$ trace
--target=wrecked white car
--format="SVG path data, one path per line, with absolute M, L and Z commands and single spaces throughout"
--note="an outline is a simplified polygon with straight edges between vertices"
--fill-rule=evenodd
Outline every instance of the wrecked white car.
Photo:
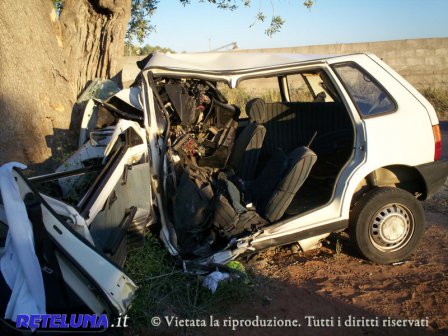
M 142 62 L 142 71 L 132 87 L 121 91 L 106 100 L 91 100 L 87 105 L 82 123 L 80 147 L 55 173 L 27 179 L 16 167 L 8 170 L 16 184 L 32 229 L 38 262 L 42 269 L 48 311 L 79 311 L 116 316 L 127 311 L 137 287 L 121 269 L 129 251 L 142 245 L 147 227 L 157 232 L 170 253 L 182 260 L 185 270 L 194 272 L 197 265 L 216 265 L 273 246 L 297 242 L 304 251 L 314 248 L 330 233 L 348 229 L 350 237 L 362 256 L 377 263 L 392 263 L 408 258 L 414 251 L 424 231 L 425 219 L 420 201 L 429 197 L 443 184 L 448 172 L 448 162 L 441 159 L 441 138 L 436 113 L 427 100 L 399 75 L 375 56 L 368 54 L 336 56 L 236 53 L 156 54 Z M 14 321 L 10 280 L 0 279 L 2 316 Z M 10 234 L 15 223 L 8 211 L 16 211 L 1 183 L 3 199 L 0 220 L 9 228 L 8 241 L 13 242 Z

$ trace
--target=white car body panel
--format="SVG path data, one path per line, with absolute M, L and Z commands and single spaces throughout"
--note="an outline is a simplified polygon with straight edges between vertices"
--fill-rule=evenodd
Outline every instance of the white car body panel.
M 424 106 L 428 113 L 431 120 L 432 125 L 436 125 L 440 123 L 438 119 L 437 114 L 434 108 L 422 94 L 417 90 L 405 79 L 389 66 L 385 63 L 378 57 L 372 54 L 367 54 L 369 58 L 370 58 L 377 63 L 390 74 L 414 96 L 418 101 L 420 103 Z
M 334 164 L 340 173 L 329 174 L 320 180 L 334 187 L 333 194 L 327 203 L 313 203 L 311 209 L 297 215 L 283 216 L 258 230 L 246 231 L 246 235 L 233 235 L 224 242 L 228 246 L 219 245 L 203 257 L 195 256 L 194 262 L 205 265 L 225 263 L 241 255 L 267 247 L 284 243 L 299 242 L 302 249 L 313 248 L 332 231 L 342 230 L 347 227 L 354 196 L 369 174 L 380 168 L 392 166 L 414 167 L 434 162 L 435 144 L 432 126 L 439 123 L 434 109 L 422 95 L 399 75 L 374 55 L 362 54 L 339 56 L 321 55 L 234 53 L 178 54 L 174 55 L 155 53 L 141 73 L 141 86 L 121 91 L 114 95 L 137 110 L 138 118 L 126 116 L 135 121 L 126 120 L 116 116 L 106 125 L 112 125 L 99 130 L 93 126 L 98 108 L 92 99 L 87 104 L 82 122 L 79 149 L 57 171 L 63 196 L 74 186 L 80 172 L 64 173 L 79 168 L 82 173 L 101 170 L 98 179 L 101 185 L 72 206 L 52 197 L 40 194 L 43 200 L 42 211 L 45 228 L 63 253 L 57 255 L 64 279 L 69 287 L 80 296 L 92 311 L 99 314 L 111 305 L 121 315 L 128 310 L 137 288 L 133 281 L 107 258 L 95 249 L 95 220 L 110 202 L 116 186 L 127 192 L 132 189 L 121 182 L 129 166 L 144 163 L 145 183 L 138 184 L 139 191 L 150 189 L 150 200 L 145 196 L 145 218 L 142 227 L 157 220 L 161 223 L 160 237 L 171 255 L 184 255 L 182 250 L 177 250 L 178 241 L 173 240 L 174 224 L 165 207 L 168 174 L 176 175 L 173 162 L 181 161 L 179 152 L 165 153 L 164 123 L 169 124 L 170 116 L 157 115 L 155 98 L 159 98 L 153 91 L 152 76 L 213 80 L 225 82 L 233 89 L 244 79 L 276 76 L 285 82 L 287 74 L 319 74 L 324 71 L 323 82 L 312 82 L 316 89 L 325 83 L 337 90 L 330 99 L 344 104 L 352 123 L 354 137 L 352 154 L 346 163 Z M 357 64 L 378 82 L 396 103 L 396 110 L 389 113 L 362 117 L 332 65 L 349 62 Z M 22 195 L 33 191 L 26 181 L 16 172 Z M 85 168 L 83 162 L 96 158 L 103 158 L 103 165 Z M 123 206 L 128 225 L 135 217 L 129 216 L 129 209 L 135 208 L 135 200 Z M 176 131 L 172 149 L 182 133 L 192 135 L 192 130 Z M 289 102 L 289 89 L 281 86 L 283 101 Z M 131 128 L 142 141 L 130 141 Z M 98 285 L 102 295 L 97 295 L 91 287 L 92 283 Z M 92 132 L 99 132 L 101 142 L 93 141 Z M 143 179 L 142 175 L 135 175 L 133 188 Z M 68 223 L 61 223 L 56 214 L 66 217 Z M 351 142 L 347 141 L 345 148 L 349 155 Z M 108 156 L 117 148 L 113 162 Z M 342 127 L 344 131 L 350 128 L 348 120 Z M 202 117 L 197 117 L 196 134 Z M 159 81 L 166 86 L 169 80 L 163 78 Z M 0 206 L 0 221 L 5 216 Z M 123 227 L 124 237 L 130 226 Z M 185 271 L 189 260 L 184 260 Z M 150 169 L 150 181 L 146 178 Z M 326 81 L 327 75 L 332 83 Z M 177 185 L 173 177 L 173 185 Z
M 86 220 L 87 225 L 91 224 L 95 217 L 102 209 L 112 190 L 122 176 L 125 165 L 131 164 L 139 161 L 143 155 L 147 155 L 148 147 L 146 140 L 145 131 L 139 127 L 138 123 L 126 120 L 120 120 L 116 127 L 109 143 L 105 150 L 106 155 L 111 149 L 118 138 L 118 135 L 122 133 L 129 128 L 133 128 L 141 138 L 143 143 L 139 145 L 130 148 L 120 162 L 118 168 L 114 171 L 112 175 L 96 200 L 90 209 L 88 217 Z
M 80 134 L 78 147 L 80 147 L 85 144 L 88 139 L 89 124 L 91 119 L 93 116 L 94 112 L 97 108 L 93 99 L 89 99 L 84 110 L 82 119 L 81 124 Z
M 247 70 L 254 72 L 254 70 L 278 67 L 283 67 L 300 63 L 326 59 L 334 56 L 332 55 L 303 54 L 261 53 L 213 52 L 208 53 L 184 53 L 174 54 L 154 53 L 144 68 L 145 70 L 157 68 L 178 71 L 183 71 L 194 70 L 195 72 L 212 73 L 229 73 Z
M 48 196 L 44 194 L 40 194 L 43 199 L 47 202 L 56 213 L 65 217 L 70 218 L 71 222 L 73 228 L 78 232 L 88 241 L 94 246 L 95 245 L 92 237 L 85 220 L 74 208 L 66 203 L 60 201 L 54 198 Z
M 360 54 L 351 56 L 344 56 L 332 59 L 328 62 L 332 64 L 346 62 L 356 62 L 372 76 L 377 79 L 396 101 L 397 105 L 397 111 L 384 115 L 364 118 L 363 122 L 366 134 L 366 144 L 365 148 L 367 155 L 366 162 L 360 166 L 350 180 L 345 191 L 347 197 L 343 198 L 344 202 L 342 218 L 348 218 L 351 202 L 351 198 L 360 182 L 370 173 L 379 168 L 395 165 L 415 166 L 434 161 L 434 136 L 432 132 L 432 120 L 422 101 L 427 103 L 426 99 L 418 100 L 405 86 L 378 64 L 380 60 L 373 61 L 366 55 Z M 348 92 L 343 92 L 346 100 L 350 99 Z M 356 108 L 351 104 L 350 109 L 356 113 Z
M 93 247 L 89 247 L 87 242 L 83 242 L 76 237 L 73 233 L 64 226 L 44 204 L 42 204 L 42 216 L 44 225 L 47 231 L 57 243 L 59 247 L 75 260 L 85 271 L 102 289 L 103 293 L 114 306 L 119 313 L 124 314 L 127 310 L 137 288 L 133 281 L 118 268 L 96 252 Z M 22 198 L 29 192 L 33 192 L 24 181 L 15 171 L 14 173 L 17 179 Z
M 268 226 L 262 234 L 255 237 L 254 242 L 261 242 L 328 224 L 348 219 L 353 194 L 361 181 L 370 173 L 378 168 L 394 165 L 415 166 L 434 161 L 434 140 L 431 125 L 438 122 L 433 107 L 414 88 L 380 60 L 372 55 L 362 54 L 343 56 L 306 57 L 305 55 L 286 56 L 281 54 L 273 56 L 263 65 L 263 61 L 252 66 L 250 71 L 243 71 L 250 65 L 244 61 L 251 58 L 256 59 L 259 54 L 224 53 L 228 59 L 224 61 L 222 53 L 218 55 L 187 55 L 156 55 L 151 58 L 142 74 L 145 79 L 148 71 L 158 74 L 177 75 L 181 77 L 196 76 L 201 72 L 211 78 L 227 81 L 233 87 L 246 76 L 263 76 L 284 71 L 324 68 L 331 76 L 351 115 L 355 130 L 356 137 L 353 157 L 340 174 L 333 198 L 327 205 L 289 220 Z M 349 95 L 332 69 L 330 65 L 344 62 L 355 62 L 380 82 L 397 103 L 397 110 L 391 114 L 361 118 Z M 151 123 L 150 134 L 159 134 L 162 132 L 157 128 L 153 102 L 150 98 L 151 113 Z M 162 225 L 161 237 L 172 253 L 173 247 L 168 242 L 166 226 Z M 152 153 L 158 149 L 154 142 L 150 149 Z M 403 144 L 413 150 L 403 151 Z M 228 254 L 217 259 L 228 260 Z M 233 257 L 241 253 L 241 249 L 234 252 Z M 154 163 L 160 159 L 153 156 Z M 244 238 L 240 241 L 244 246 Z

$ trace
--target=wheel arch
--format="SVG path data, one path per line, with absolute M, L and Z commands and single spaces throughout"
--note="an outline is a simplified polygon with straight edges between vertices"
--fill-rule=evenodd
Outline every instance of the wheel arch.
M 352 242 L 360 254 L 369 260 L 382 264 L 387 264 L 404 260 L 414 253 L 423 235 L 425 226 L 425 220 L 424 211 L 422 206 L 418 199 L 404 189 L 389 186 L 373 188 L 366 192 L 353 207 L 349 223 L 349 234 Z
M 378 168 L 365 175 L 358 184 L 353 195 L 351 204 L 353 205 L 363 194 L 372 189 L 378 187 L 396 187 L 407 191 L 415 196 L 420 200 L 425 200 L 428 195 L 427 187 L 424 179 L 420 172 L 415 167 L 404 165 L 390 165 Z

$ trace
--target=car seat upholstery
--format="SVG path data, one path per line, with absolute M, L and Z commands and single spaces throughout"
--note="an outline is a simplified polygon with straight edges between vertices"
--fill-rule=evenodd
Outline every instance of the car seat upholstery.
M 348 134 L 352 134 L 351 120 L 347 113 L 343 104 L 339 102 L 324 103 L 320 102 L 307 103 L 305 102 L 294 102 L 292 103 L 279 102 L 265 104 L 265 116 L 262 124 L 266 129 L 266 134 L 260 156 L 260 161 L 263 163 L 267 162 L 278 148 L 283 148 L 287 153 L 298 147 L 307 145 L 316 131 L 318 138 L 336 130 L 347 130 Z
M 317 155 L 309 148 L 302 146 L 293 150 L 287 155 L 282 149 L 278 148 L 273 155 L 262 171 L 257 177 L 252 188 L 252 196 L 259 213 L 271 222 L 275 222 L 282 218 L 286 210 L 297 192 L 309 175 L 310 171 L 317 159 Z
M 266 129 L 262 124 L 265 120 L 265 102 L 259 98 L 255 98 L 248 102 L 246 106 L 246 110 L 250 123 L 244 128 L 235 141 L 229 163 L 237 175 L 244 181 L 252 181 L 255 177 L 255 173 L 258 161 L 266 134 Z

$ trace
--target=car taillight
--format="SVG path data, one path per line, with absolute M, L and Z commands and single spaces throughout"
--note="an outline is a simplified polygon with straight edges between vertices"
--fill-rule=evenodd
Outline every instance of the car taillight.
M 433 130 L 435 145 L 435 149 L 434 160 L 436 161 L 440 159 L 442 150 L 442 141 L 440 129 L 439 125 L 433 125 Z

